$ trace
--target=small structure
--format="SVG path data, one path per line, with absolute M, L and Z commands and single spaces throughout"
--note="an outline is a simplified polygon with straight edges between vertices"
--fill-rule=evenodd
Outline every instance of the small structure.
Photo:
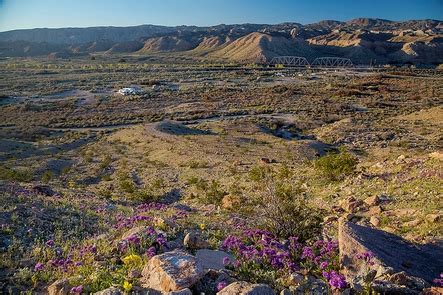
M 118 89 L 118 93 L 125 96 L 130 95 L 134 95 L 141 94 L 143 92 L 141 88 L 139 87 L 126 87 L 119 90 Z
M 155 84 L 150 88 L 154 91 L 179 91 L 180 89 L 180 88 L 179 84 L 167 83 L 162 83 L 160 84 Z

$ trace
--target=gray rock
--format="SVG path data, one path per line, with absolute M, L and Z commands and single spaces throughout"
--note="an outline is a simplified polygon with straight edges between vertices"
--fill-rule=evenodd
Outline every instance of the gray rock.
M 200 249 L 207 248 L 210 246 L 208 242 L 201 238 L 199 234 L 193 232 L 189 232 L 185 237 L 183 243 L 186 248 L 191 249 Z
M 59 279 L 49 286 L 47 290 L 48 294 L 49 295 L 64 295 L 69 294 L 71 287 L 68 279 Z
M 203 277 L 205 273 L 202 266 L 194 256 L 182 251 L 171 251 L 152 257 L 142 271 L 142 277 L 140 281 L 142 282 L 142 287 L 149 288 L 164 292 L 177 291 L 191 287 Z
M 184 289 L 181 289 L 183 290 L 169 292 L 168 295 L 192 295 L 192 291 L 188 288 Z
M 241 295 L 275 295 L 275 293 L 268 285 L 262 284 L 254 284 L 246 282 L 241 281 L 239 282 L 235 282 L 229 285 L 216 294 L 219 295 L 234 295 L 232 294 Z
M 94 293 L 94 295 L 123 295 L 123 293 L 119 288 L 115 287 L 111 287 L 106 289 L 105 289 L 101 291 Z
M 343 272 L 349 278 L 362 277 L 368 270 L 368 268 L 378 271 L 379 274 L 404 272 L 407 276 L 419 278 L 431 284 L 433 279 L 439 277 L 443 263 L 443 248 L 439 245 L 430 244 L 426 245 L 419 245 L 413 244 L 393 234 L 381 230 L 352 223 L 344 220 L 340 220 L 339 227 L 339 239 L 340 261 L 343 266 Z M 356 254 L 370 251 L 373 255 L 373 265 L 366 265 L 361 260 L 357 259 Z
M 32 191 L 37 194 L 47 196 L 54 196 L 55 194 L 54 190 L 49 186 L 47 185 L 36 185 L 32 187 Z
M 233 256 L 225 252 L 217 250 L 203 249 L 199 249 L 201 250 L 197 250 L 196 255 L 197 260 L 201 263 L 205 270 L 206 269 L 212 269 L 216 270 L 223 269 L 225 268 L 223 262 L 224 258 L 228 258 L 230 262 L 234 261 L 234 260 Z

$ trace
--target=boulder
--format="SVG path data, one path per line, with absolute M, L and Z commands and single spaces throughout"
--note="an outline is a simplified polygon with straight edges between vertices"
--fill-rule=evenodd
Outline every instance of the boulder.
M 178 291 L 172 291 L 167 294 L 169 295 L 192 295 L 192 291 L 188 288 L 183 289 Z
M 381 199 L 377 196 L 372 196 L 374 197 L 370 197 L 364 200 L 365 203 L 369 206 L 376 206 L 380 204 L 381 203 Z
M 298 273 L 293 273 L 289 276 L 288 281 L 289 283 L 294 286 L 297 286 L 305 282 L 305 276 Z
M 440 275 L 441 267 L 443 264 L 443 248 L 439 245 L 432 244 L 424 245 L 419 245 L 413 244 L 393 234 L 377 229 L 352 223 L 341 219 L 339 223 L 339 241 L 340 261 L 343 267 L 343 272 L 351 282 L 358 278 L 362 278 L 368 271 L 368 269 L 377 271 L 377 277 L 389 278 L 388 274 L 403 273 L 416 281 L 420 279 L 428 283 L 432 283 L 432 280 Z M 367 264 L 357 257 L 357 254 L 371 252 L 373 257 L 372 264 Z
M 293 290 L 291 290 L 291 294 L 302 294 L 319 295 L 323 295 L 330 294 L 329 292 L 329 288 L 327 284 L 324 280 L 318 279 L 312 278 L 314 277 L 309 277 L 308 279 L 298 286 Z
M 35 194 L 47 196 L 54 196 L 55 194 L 55 192 L 50 186 L 46 185 L 36 185 L 32 187 L 32 190 Z
M 381 213 L 383 210 L 381 206 L 372 206 L 374 207 L 370 207 L 368 211 L 368 215 L 371 216 L 377 215 L 381 214 Z
M 238 282 L 235 282 L 229 285 L 217 293 L 219 295 L 234 295 L 232 294 L 241 295 L 275 295 L 275 293 L 268 285 L 262 284 L 254 284 L 242 281 Z
M 410 227 L 415 227 L 419 225 L 422 221 L 421 220 L 417 218 L 417 219 L 412 220 L 408 222 L 403 223 L 403 226 Z
M 49 295 L 64 295 L 69 294 L 71 287 L 68 279 L 59 279 L 49 286 L 47 290 L 48 294 Z
M 379 226 L 381 222 L 379 218 L 375 216 L 371 216 L 369 222 L 370 220 L 370 222 L 373 226 L 377 227 Z
M 339 203 L 340 207 L 344 209 L 346 211 L 351 213 L 355 213 L 363 209 L 364 207 L 364 202 L 360 200 L 358 200 L 353 197 L 349 197 L 345 199 L 340 201 Z
M 417 295 L 421 293 L 416 290 L 411 289 L 405 286 L 392 283 L 391 282 L 376 280 L 376 281 L 372 283 L 372 288 L 374 292 L 375 290 L 375 294 L 383 294 L 402 295 Z
M 443 294 L 443 287 L 430 287 L 432 288 L 428 288 L 424 289 L 420 295 L 439 295 Z
M 192 289 L 197 294 L 214 294 L 218 291 L 218 287 L 219 283 L 229 284 L 237 280 L 230 277 L 227 270 L 215 270 L 211 269 L 207 271 L 204 277 L 195 284 Z
M 203 239 L 199 234 L 194 232 L 189 232 L 185 237 L 183 241 L 184 246 L 189 249 L 200 249 L 207 248 L 210 246 L 208 242 Z
M 124 294 L 119 288 L 115 287 L 111 287 L 106 289 L 105 289 L 101 291 L 94 293 L 94 295 L 122 295 Z
M 234 258 L 229 254 L 225 252 L 217 250 L 203 249 L 199 249 L 201 250 L 197 250 L 196 255 L 197 260 L 200 262 L 204 269 L 211 269 L 218 270 L 223 269 L 225 268 L 223 262 L 223 260 L 227 258 L 230 262 L 234 261 Z
M 191 287 L 205 275 L 203 267 L 195 257 L 185 252 L 176 250 L 152 257 L 142 271 L 142 278 L 140 279 L 143 287 L 161 291 L 164 292 L 177 291 Z
M 324 217 L 323 222 L 323 223 L 327 224 L 331 223 L 335 221 L 337 221 L 338 217 L 334 215 L 332 215 Z
M 426 220 L 430 223 L 436 223 L 440 221 L 441 220 L 441 216 L 443 215 L 440 214 L 430 214 L 426 215 Z

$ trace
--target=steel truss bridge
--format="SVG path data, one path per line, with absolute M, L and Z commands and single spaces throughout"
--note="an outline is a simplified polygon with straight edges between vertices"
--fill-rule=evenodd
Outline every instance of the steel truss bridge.
M 269 63 L 271 65 L 281 65 L 290 67 L 309 68 L 325 68 L 329 69 L 344 68 L 353 68 L 354 66 L 352 62 L 349 58 L 331 57 L 321 57 L 317 58 L 310 64 L 307 59 L 303 57 L 291 56 L 279 56 L 271 59 Z
M 281 64 L 285 66 L 304 67 L 309 67 L 309 63 L 307 59 L 303 57 L 291 56 L 277 56 L 279 57 L 274 57 L 270 62 L 270 64 L 277 65 L 277 64 Z

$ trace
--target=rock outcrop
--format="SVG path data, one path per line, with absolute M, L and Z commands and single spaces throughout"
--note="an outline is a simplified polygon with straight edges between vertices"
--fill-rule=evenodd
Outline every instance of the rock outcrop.
M 176 250 L 152 257 L 142 271 L 142 276 L 141 281 L 143 287 L 165 292 L 176 291 L 191 287 L 205 275 L 203 267 L 195 257 L 185 252 Z
M 440 275 L 441 267 L 443 264 L 443 249 L 437 245 L 419 245 L 413 244 L 393 234 L 380 230 L 356 224 L 340 219 L 339 224 L 339 238 L 340 260 L 343 267 L 343 273 L 347 276 L 349 280 L 357 283 L 368 275 L 372 271 L 381 282 L 377 282 L 380 288 L 384 293 L 388 285 L 399 286 L 405 286 L 413 290 L 420 290 L 424 288 Z M 370 253 L 365 257 L 362 253 Z

